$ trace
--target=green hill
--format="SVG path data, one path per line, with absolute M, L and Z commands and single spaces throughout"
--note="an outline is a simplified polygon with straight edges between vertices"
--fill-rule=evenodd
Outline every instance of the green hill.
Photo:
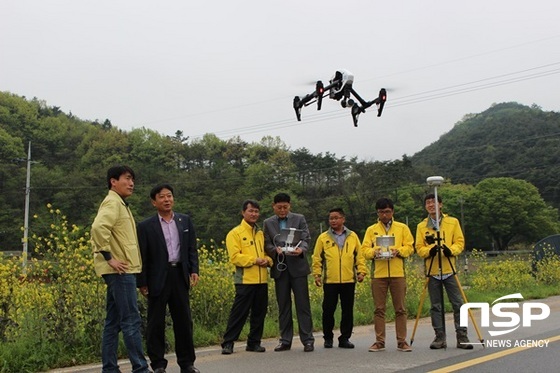
M 414 169 L 423 170 L 422 174 L 444 175 L 454 183 L 475 184 L 488 177 L 509 177 L 526 180 L 538 188 L 544 200 L 556 207 L 560 207 L 560 113 L 543 111 L 535 105 L 530 107 L 514 103 L 500 103 L 479 114 L 468 114 L 450 130 L 436 141 L 411 157 Z

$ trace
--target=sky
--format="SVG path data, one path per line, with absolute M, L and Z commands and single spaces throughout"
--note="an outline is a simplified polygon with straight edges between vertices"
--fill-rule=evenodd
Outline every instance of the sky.
M 547 111 L 560 111 L 558 92 L 560 85 L 560 2 L 553 0 L 464 1 L 434 0 L 379 1 L 375 0 L 234 0 L 163 0 L 159 1 L 133 0 L 0 0 L 0 91 L 42 100 L 84 120 L 110 120 L 114 126 L 127 131 L 144 127 L 172 137 L 179 130 L 192 141 L 199 141 L 209 132 L 225 140 L 238 136 L 249 143 L 258 142 L 265 136 L 279 137 L 292 150 L 306 148 L 313 154 L 326 154 L 369 161 L 389 161 L 412 155 L 439 139 L 467 114 L 479 113 L 497 103 L 514 101 L 528 106 L 535 104 Z M 349 110 L 341 107 L 340 102 L 324 98 L 321 112 L 313 105 L 302 108 L 302 121 L 297 122 L 292 105 L 294 96 L 311 93 L 318 79 L 327 84 L 337 70 L 345 69 L 354 75 L 353 87 L 367 102 L 376 98 L 380 88 L 388 89 L 388 98 L 381 118 L 373 106 L 359 117 L 359 126 L 354 128 Z

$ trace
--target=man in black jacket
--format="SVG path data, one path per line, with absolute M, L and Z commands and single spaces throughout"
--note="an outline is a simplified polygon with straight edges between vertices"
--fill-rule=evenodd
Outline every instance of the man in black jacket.
M 148 300 L 147 350 L 154 373 L 165 373 L 168 361 L 164 358 L 165 350 L 165 322 L 166 308 L 168 305 L 173 323 L 177 361 L 182 373 L 198 373 L 198 369 L 194 367 L 195 355 L 193 339 L 193 328 L 189 298 L 189 288 L 196 285 L 198 281 L 198 255 L 196 247 L 196 237 L 192 221 L 188 215 L 174 213 L 173 208 L 174 203 L 173 188 L 166 183 L 154 187 L 150 193 L 151 202 L 157 210 L 158 214 L 141 222 L 138 226 L 138 237 L 142 260 L 142 271 L 138 279 L 138 286 L 141 292 Z

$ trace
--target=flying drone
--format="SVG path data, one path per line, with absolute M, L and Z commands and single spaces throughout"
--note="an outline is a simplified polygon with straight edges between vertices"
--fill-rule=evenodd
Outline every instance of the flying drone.
M 352 87 L 354 79 L 353 74 L 345 70 L 335 71 L 335 73 L 326 87 L 321 81 L 317 81 L 315 91 L 303 97 L 295 96 L 293 102 L 293 106 L 296 113 L 297 120 L 301 122 L 301 111 L 302 107 L 307 106 L 317 101 L 317 110 L 321 110 L 322 101 L 328 91 L 328 98 L 340 101 L 343 108 L 350 107 L 355 128 L 358 124 L 358 118 L 361 113 L 365 113 L 365 110 L 374 104 L 377 105 L 378 112 L 377 116 L 380 117 L 387 97 L 386 89 L 382 88 L 379 92 L 379 96 L 373 100 L 368 102 L 361 98 L 358 94 Z M 352 96 L 357 100 L 357 102 L 350 97 Z

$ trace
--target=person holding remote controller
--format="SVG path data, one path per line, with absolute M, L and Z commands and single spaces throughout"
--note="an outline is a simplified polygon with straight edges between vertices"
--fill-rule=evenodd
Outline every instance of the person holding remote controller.
M 406 285 L 404 266 L 404 259 L 414 252 L 414 238 L 407 225 L 393 220 L 394 206 L 392 199 L 387 198 L 379 198 L 376 203 L 378 221 L 367 228 L 362 244 L 362 252 L 366 260 L 372 260 L 372 280 L 371 285 L 374 304 L 374 325 L 376 340 L 368 351 L 377 352 L 385 350 L 385 315 L 387 294 L 390 290 L 395 314 L 395 321 L 397 345 L 397 351 L 409 352 L 413 349 L 406 343 L 407 331 L 407 316 L 405 303 Z M 391 246 L 385 246 L 385 242 L 390 242 Z
M 273 200 L 273 206 L 274 215 L 264 220 L 263 227 L 265 242 L 265 249 L 267 253 L 273 260 L 273 265 L 270 272 L 271 276 L 275 281 L 275 289 L 279 312 L 279 318 L 280 340 L 274 351 L 286 351 L 291 349 L 293 334 L 292 301 L 292 292 L 294 299 L 298 323 L 300 340 L 304 346 L 304 352 L 310 352 L 314 350 L 314 343 L 313 328 L 307 276 L 311 273 L 309 264 L 306 257 L 310 241 L 310 234 L 305 217 L 301 214 L 291 213 L 291 197 L 285 193 L 278 193 Z M 289 237 L 297 234 L 299 238 L 287 243 Z M 285 231 L 290 233 L 284 235 Z M 285 236 L 285 240 L 281 239 Z

